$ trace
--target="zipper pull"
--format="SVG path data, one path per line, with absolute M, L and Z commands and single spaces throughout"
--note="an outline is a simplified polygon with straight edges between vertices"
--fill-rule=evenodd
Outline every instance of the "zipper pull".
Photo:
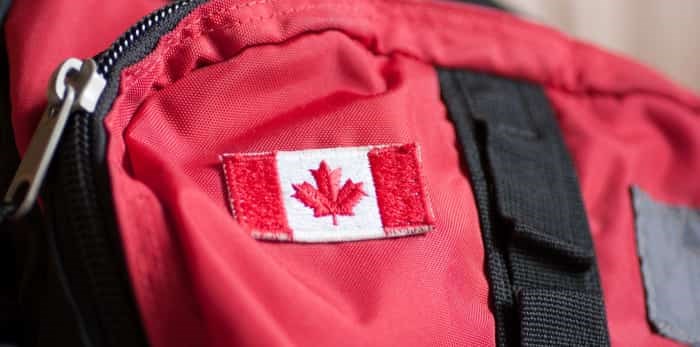
M 48 90 L 48 104 L 34 133 L 13 180 L 4 198 L 4 204 L 16 206 L 11 219 L 19 219 L 28 213 L 35 203 L 45 176 L 69 117 L 72 112 L 79 111 L 94 112 L 97 103 L 106 85 L 106 81 L 97 71 L 97 64 L 91 59 L 82 60 L 75 58 L 70 58 L 60 65 L 58 69 L 53 73 Z

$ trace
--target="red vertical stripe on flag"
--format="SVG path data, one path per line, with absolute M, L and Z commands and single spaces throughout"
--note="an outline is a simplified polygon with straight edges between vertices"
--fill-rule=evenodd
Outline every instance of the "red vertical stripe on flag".
M 275 153 L 265 153 L 253 155 L 248 154 L 244 155 L 235 154 L 222 157 L 224 168 L 227 188 L 229 192 L 229 201 L 232 212 L 241 224 L 251 229 L 254 237 L 259 238 L 282 239 L 291 239 L 291 231 L 288 225 L 282 200 L 276 162 Z
M 420 171 L 420 163 L 415 143 L 404 145 L 373 148 L 368 154 L 369 161 L 376 191 L 378 205 L 384 229 L 389 234 L 403 234 L 428 231 L 432 226 L 433 220 L 432 212 L 428 204 Z

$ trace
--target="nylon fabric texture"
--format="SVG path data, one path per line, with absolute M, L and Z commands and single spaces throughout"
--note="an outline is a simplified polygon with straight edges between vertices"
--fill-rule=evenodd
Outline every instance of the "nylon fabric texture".
M 645 187 L 646 191 L 667 202 L 697 208 L 700 204 L 700 186 L 696 177 L 700 169 L 700 115 L 700 110 L 691 104 L 677 103 L 662 94 L 633 93 L 620 95 L 600 94 L 579 95 L 548 88 L 547 93 L 554 107 L 568 147 L 573 156 L 593 237 L 605 300 L 609 329 L 613 346 L 682 346 L 680 342 L 665 338 L 655 332 L 649 323 L 635 234 L 633 206 L 628 189 L 637 185 Z M 671 232 L 668 237 L 681 237 Z
M 140 234 L 154 214 L 144 212 L 150 204 L 137 202 L 145 196 L 166 202 L 164 219 L 179 235 L 190 276 L 178 275 L 181 288 L 194 288 L 192 296 L 181 297 L 171 288 L 147 288 L 138 292 L 154 297 L 142 298 L 145 308 L 173 307 L 172 302 L 191 302 L 195 307 L 181 307 L 176 317 L 187 317 L 190 308 L 200 312 L 207 330 L 198 330 L 191 324 L 180 327 L 211 341 L 211 345 L 250 344 L 274 345 L 303 344 L 305 340 L 331 345 L 347 339 L 351 345 L 388 345 L 398 341 L 418 345 L 489 345 L 493 335 L 493 321 L 489 313 L 480 237 L 475 218 L 461 212 L 462 207 L 472 205 L 469 195 L 448 196 L 453 187 L 470 191 L 459 168 L 456 148 L 443 152 L 452 145 L 449 138 L 435 132 L 440 128 L 451 129 L 444 112 L 431 112 L 441 107 L 432 67 L 401 57 L 376 57 L 340 33 L 329 32 L 296 39 L 280 46 L 268 45 L 242 53 L 239 60 L 198 71 L 148 97 L 135 115 L 129 111 L 122 113 L 131 118 L 124 134 L 129 173 L 147 186 L 156 187 L 154 198 L 146 191 L 129 192 L 135 181 L 119 189 L 131 215 L 138 210 L 139 217 L 121 218 L 122 228 Z M 249 237 L 221 204 L 224 199 L 217 156 L 224 151 L 253 152 L 410 142 L 419 142 L 424 150 L 424 171 L 440 173 L 426 182 L 427 189 L 442 202 L 435 204 L 437 232 L 390 242 L 370 241 L 332 245 L 296 246 L 262 243 Z M 438 128 L 421 129 L 417 117 L 430 114 Z M 161 324 L 164 312 L 152 312 L 152 324 Z M 322 46 L 329 58 L 320 60 L 314 48 Z M 149 245 L 139 247 L 156 253 L 159 248 Z M 260 88 L 260 97 L 250 95 L 249 90 Z M 117 117 L 108 120 L 110 129 L 119 121 Z M 130 109 L 118 103 L 116 112 Z M 137 261 L 147 266 L 152 257 Z M 152 333 L 166 328 L 149 328 Z M 308 100 L 302 96 L 311 95 L 315 100 Z M 409 96 L 415 101 L 406 105 Z M 201 230 L 208 230 L 204 239 Z
M 696 177 L 700 169 L 700 100 L 637 64 L 502 13 L 466 5 L 415 1 L 215 1 L 192 12 L 146 59 L 123 72 L 119 97 L 105 123 L 110 133 L 108 153 L 115 203 L 131 276 L 151 343 L 155 346 L 257 344 L 291 345 L 305 342 L 375 344 L 494 345 L 495 327 L 488 305 L 483 249 L 472 189 L 458 151 L 454 131 L 442 105 L 434 65 L 483 71 L 542 84 L 555 110 L 580 180 L 598 259 L 612 346 L 677 346 L 674 342 L 655 333 L 647 322 L 628 186 L 637 182 L 665 202 L 700 207 L 700 189 Z M 234 151 L 288 150 L 413 141 L 422 145 L 426 183 L 434 205 L 436 229 L 424 237 L 324 246 L 266 244 L 251 239 L 235 224 L 227 210 L 216 154 Z M 104 49 L 123 29 L 161 2 L 60 2 L 45 0 L 16 3 L 9 15 L 7 26 L 12 86 L 13 120 L 18 148 L 24 150 L 44 104 L 44 91 L 51 69 L 67 56 L 90 56 Z M 95 23 L 89 34 L 84 31 L 87 22 Z M 60 23 L 46 18 L 72 18 Z
M 207 345 L 283 345 L 313 343 L 330 346 L 346 340 L 349 345 L 389 345 L 399 341 L 408 345 L 491 345 L 493 337 L 493 320 L 488 309 L 486 280 L 483 271 L 483 250 L 475 217 L 460 211 L 473 204 L 469 194 L 449 196 L 453 188 L 468 192 L 470 188 L 459 168 L 458 150 L 450 145 L 456 140 L 437 132 L 452 129 L 444 111 L 432 112 L 442 107 L 432 66 L 401 55 L 377 56 L 341 32 L 333 30 L 299 36 L 277 45 L 263 45 L 242 51 L 236 59 L 196 70 L 173 83 L 156 80 L 157 94 L 147 94 L 134 113 L 130 98 L 150 79 L 124 72 L 124 91 L 106 122 L 111 132 L 126 124 L 123 136 L 112 135 L 114 148 L 123 137 L 127 156 L 109 154 L 111 161 L 149 189 L 140 190 L 133 180 L 121 181 L 119 204 L 132 217 L 120 219 L 129 247 L 149 252 L 129 259 L 145 269 L 134 278 L 149 277 L 156 280 L 135 285 L 145 312 L 147 330 L 156 345 L 174 345 L 191 333 L 193 346 L 204 340 Z M 422 145 L 424 171 L 441 173 L 424 182 L 432 196 L 437 196 L 435 234 L 405 238 L 396 242 L 368 241 L 332 245 L 282 245 L 252 240 L 221 205 L 224 200 L 218 154 L 225 152 L 257 152 L 412 142 Z M 178 236 L 185 269 L 171 269 L 188 272 L 163 279 L 164 274 L 147 268 L 165 253 L 155 245 L 143 245 L 143 230 L 160 230 L 151 224 L 161 218 Z M 196 320 L 198 311 L 202 321 L 178 323 L 179 337 L 171 334 L 173 322 L 162 321 L 161 316 Z M 163 200 L 166 213 L 160 218 L 145 199 Z M 424 128 L 418 119 L 428 113 L 436 127 Z M 213 54 L 207 44 L 191 50 Z M 226 41 L 218 41 L 218 48 L 228 49 Z M 150 232 L 149 238 L 169 236 Z M 174 263 L 166 258 L 156 263 Z M 138 290 L 139 285 L 156 285 Z M 186 303 L 175 308 L 173 302 Z M 204 239 L 200 230 L 208 230 Z

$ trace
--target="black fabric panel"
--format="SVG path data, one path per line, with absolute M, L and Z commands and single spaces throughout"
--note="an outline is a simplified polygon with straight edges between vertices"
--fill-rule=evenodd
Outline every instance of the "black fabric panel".
M 18 343 L 20 334 L 20 326 L 17 285 L 15 238 L 16 229 L 5 222 L 14 213 L 15 207 L 2 203 L 2 199 L 14 176 L 15 171 L 19 163 L 19 157 L 15 146 L 13 131 L 10 118 L 9 85 L 9 75 L 5 45 L 4 34 L 0 40 L 0 344 Z M 0 23 L 10 3 L 0 1 Z
M 15 145 L 13 128 L 11 122 L 10 94 L 9 83 L 9 71 L 7 54 L 5 45 L 4 32 L 0 37 L 0 228 L 2 225 L 2 221 L 14 211 L 14 207 L 1 203 L 4 199 L 4 195 L 14 177 L 16 169 L 19 165 L 19 155 Z M 2 20 L 3 10 L 2 6 L 4 6 L 0 0 L 0 21 Z
M 79 330 L 74 318 L 74 312 L 59 279 L 61 275 L 56 270 L 57 262 L 48 255 L 46 235 L 47 231 L 38 208 L 34 208 L 26 217 L 19 221 L 9 221 L 10 216 L 14 213 L 15 206 L 2 203 L 0 207 L 0 346 L 79 346 L 81 341 Z M 12 181 L 20 160 L 15 144 L 13 130 L 10 117 L 11 113 L 9 95 L 9 74 L 3 34 L 0 43 L 0 194 L 4 194 Z M 0 15 L 4 15 L 10 1 L 0 2 Z
M 558 346 L 589 345 L 604 346 L 608 344 L 605 315 L 592 241 L 575 173 L 549 103 L 540 87 L 524 82 L 514 81 L 486 74 L 454 70 L 439 70 L 443 97 L 455 126 L 469 171 L 478 208 L 487 261 L 487 269 L 497 328 L 497 342 L 499 346 L 521 345 L 525 346 L 554 345 Z M 584 322 L 590 322 L 590 329 L 583 329 L 568 317 L 576 317 Z

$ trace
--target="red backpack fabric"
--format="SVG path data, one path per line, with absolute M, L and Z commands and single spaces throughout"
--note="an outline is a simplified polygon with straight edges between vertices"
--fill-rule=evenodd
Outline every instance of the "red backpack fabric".
M 700 208 L 700 99 L 644 67 L 505 12 L 472 5 L 437 1 L 214 0 L 196 7 L 157 41 L 155 49 L 120 73 L 116 97 L 103 122 L 107 137 L 105 155 L 115 219 L 129 279 L 148 342 L 154 346 L 289 346 L 294 345 L 401 346 L 489 346 L 497 343 L 483 241 L 472 183 L 461 157 L 457 136 L 442 99 L 436 67 L 472 70 L 541 85 L 549 99 L 576 170 L 599 268 L 610 340 L 613 346 L 674 346 L 682 344 L 659 333 L 649 321 L 635 234 L 635 215 L 628 189 L 638 185 L 651 195 L 667 203 Z M 434 229 L 423 235 L 340 243 L 286 243 L 255 240 L 231 213 L 220 158 L 224 153 L 249 153 L 419 143 L 421 170 L 434 215 Z M 163 1 L 121 2 L 87 1 L 72 3 L 44 0 L 14 3 L 5 26 L 11 76 L 12 122 L 20 154 L 26 149 L 45 103 L 45 87 L 53 69 L 68 56 L 89 57 L 101 52 L 130 25 L 159 6 Z

